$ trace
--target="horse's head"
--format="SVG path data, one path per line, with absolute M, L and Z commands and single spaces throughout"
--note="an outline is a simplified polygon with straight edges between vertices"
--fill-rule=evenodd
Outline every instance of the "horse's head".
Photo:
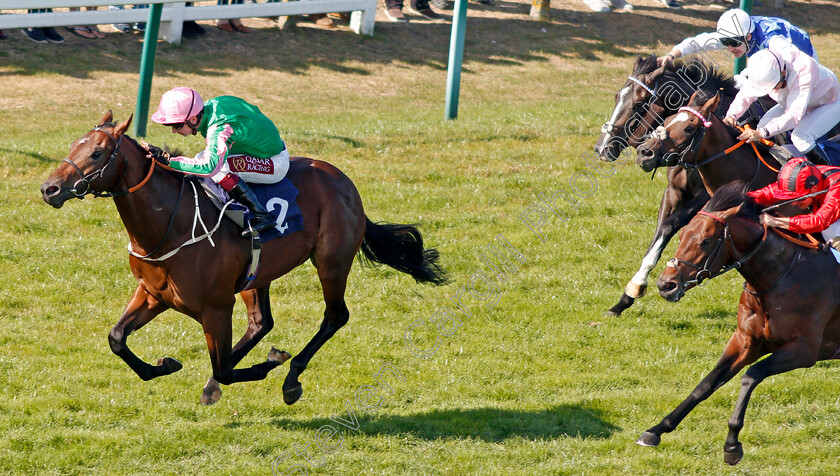
M 657 81 L 665 71 L 666 66 L 657 67 L 655 55 L 644 59 L 640 54 L 634 64 L 633 71 L 626 81 L 621 90 L 616 93 L 614 110 L 608 122 L 602 126 L 601 133 L 595 145 L 595 150 L 598 154 L 600 159 L 606 161 L 616 161 L 624 149 L 631 146 L 636 147 L 642 142 L 642 138 L 654 127 L 659 123 L 659 115 L 664 109 L 656 104 L 656 94 Z
M 703 210 L 699 212 L 680 232 L 678 248 L 673 259 L 669 261 L 656 282 L 661 296 L 671 302 L 679 301 L 686 291 L 708 279 L 723 273 L 746 262 L 758 248 L 766 230 L 758 222 L 758 207 L 746 194 L 746 187 L 744 182 L 737 181 L 721 187 Z
M 677 113 L 667 118 L 662 126 L 658 127 L 652 136 L 637 148 L 637 164 L 648 173 L 658 167 L 667 166 L 692 164 L 691 159 L 702 143 L 707 129 L 712 125 L 711 119 L 714 111 L 720 101 L 720 93 L 716 94 L 713 98 L 706 100 L 703 92 L 697 92 L 692 95 L 687 106 L 681 107 Z
M 123 135 L 132 121 L 133 115 L 123 122 L 115 125 L 111 122 L 114 118 L 110 110 L 100 119 L 99 125 L 71 144 L 69 154 L 52 174 L 45 180 L 40 189 L 44 201 L 56 208 L 60 208 L 69 198 L 82 198 L 89 193 L 102 193 L 113 189 L 119 185 L 125 166 L 124 160 L 117 160 Z

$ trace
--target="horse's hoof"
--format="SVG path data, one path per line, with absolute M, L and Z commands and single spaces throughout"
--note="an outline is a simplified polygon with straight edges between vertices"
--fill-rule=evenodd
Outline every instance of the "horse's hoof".
M 163 367 L 165 371 L 162 375 L 167 375 L 178 371 L 182 369 L 183 365 L 177 360 L 169 357 L 163 357 L 158 360 L 157 364 L 159 367 Z
M 724 461 L 728 464 L 733 466 L 739 463 L 743 456 L 743 451 L 742 444 L 738 442 L 738 444 L 731 448 L 725 448 L 724 453 Z
M 626 285 L 625 289 L 625 293 L 629 298 L 636 299 L 643 297 L 646 293 L 648 285 L 646 282 L 639 284 L 631 281 Z
M 621 314 L 616 312 L 611 309 L 611 310 L 606 311 L 603 316 L 603 317 L 608 318 L 612 318 L 617 317 Z
M 645 431 L 639 438 L 636 442 L 639 446 L 653 447 L 658 446 L 661 440 L 660 436 L 650 431 Z
M 200 401 L 202 405 L 211 405 L 217 402 L 221 397 L 222 392 L 218 383 L 211 377 L 203 389 Z
M 285 351 L 281 351 L 273 347 L 272 347 L 268 354 L 268 361 L 278 362 L 281 364 L 283 363 L 292 357 L 292 355 Z
M 302 385 L 298 384 L 297 386 L 291 389 L 287 390 L 288 389 L 283 389 L 283 397 L 284 401 L 287 405 L 291 405 L 295 403 L 299 400 L 303 393 L 302 389 Z

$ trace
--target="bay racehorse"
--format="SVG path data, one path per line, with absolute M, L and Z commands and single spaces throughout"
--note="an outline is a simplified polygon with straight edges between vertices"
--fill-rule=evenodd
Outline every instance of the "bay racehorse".
M 750 145 L 736 139 L 739 131 L 723 123 L 715 113 L 721 99 L 719 93 L 708 99 L 702 92 L 696 92 L 691 98 L 688 104 L 671 116 L 642 144 L 637 149 L 637 163 L 644 171 L 650 171 L 657 167 L 670 166 L 679 166 L 687 170 L 698 170 L 705 187 L 710 194 L 725 184 L 738 180 L 745 182 L 749 190 L 754 190 L 774 182 L 777 177 L 779 162 L 770 156 L 767 144 Z
M 734 81 L 709 62 L 693 60 L 679 60 L 660 67 L 654 54 L 644 59 L 640 54 L 636 59 L 631 73 L 621 90 L 616 93 L 614 110 L 608 122 L 604 124 L 594 149 L 601 160 L 616 161 L 626 148 L 640 146 L 650 133 L 662 124 L 665 118 L 677 112 L 679 107 L 685 106 L 696 91 L 703 91 L 710 97 L 720 90 L 722 98 L 718 112 L 725 112 L 737 92 Z M 688 171 L 679 166 L 667 168 L 667 184 L 661 199 L 654 234 L 640 267 L 628 283 L 620 299 L 606 314 L 613 316 L 619 315 L 645 294 L 649 275 L 670 240 L 708 200 L 709 196 L 697 170 Z
M 720 188 L 704 209 L 680 233 L 680 242 L 675 255 L 661 274 L 657 283 L 661 296 L 670 301 L 677 301 L 692 287 L 732 269 L 737 269 L 746 281 L 737 310 L 737 328 L 728 342 L 718 363 L 683 402 L 659 423 L 643 433 L 636 443 L 645 446 L 658 446 L 662 434 L 673 431 L 692 409 L 745 368 L 750 366 L 742 378 L 740 391 L 724 445 L 724 460 L 731 465 L 737 464 L 743 456 L 742 444 L 738 440 L 749 400 L 756 386 L 769 376 L 812 366 L 818 361 L 839 358 L 840 353 L 840 267 L 831 254 L 819 249 L 810 249 L 783 238 L 759 223 L 759 208 L 745 193 L 745 183 L 734 182 Z M 758 359 L 767 354 L 771 355 L 752 366 Z
M 233 306 L 251 257 L 251 241 L 240 236 L 241 229 L 230 220 L 222 220 L 209 198 L 181 173 L 168 171 L 146 156 L 146 150 L 125 134 L 132 118 L 115 125 L 110 110 L 95 128 L 73 143 L 69 155 L 40 187 L 44 201 L 59 209 L 67 200 L 91 194 L 111 197 L 130 237 L 129 265 L 138 284 L 123 314 L 108 336 L 110 346 L 144 381 L 180 370 L 180 362 L 166 356 L 153 365 L 140 360 L 127 346 L 127 337 L 169 307 L 195 319 L 203 328 L 214 374 L 202 393 L 202 403 L 214 403 L 220 396 L 219 384 L 265 379 L 267 373 L 291 356 L 272 348 L 266 361 L 241 370 L 233 367 L 274 327 L 269 304 L 269 283 L 309 260 L 317 270 L 326 307 L 320 329 L 299 354 L 293 358 L 282 388 L 285 403 L 292 404 L 303 394 L 299 377 L 315 353 L 350 319 L 344 296 L 349 272 L 359 250 L 371 263 L 382 263 L 410 275 L 419 282 L 446 283 L 446 273 L 438 264 L 438 251 L 424 248 L 421 233 L 412 225 L 375 224 L 366 217 L 358 191 L 346 175 L 326 162 L 304 158 L 293 158 L 287 176 L 299 191 L 297 200 L 303 216 L 303 230 L 265 242 L 262 246 L 261 264 L 249 290 L 241 292 L 248 311 L 249 324 L 244 336 L 232 347 L 231 323 Z M 197 223 L 218 225 L 195 243 L 179 248 L 196 236 Z M 187 188 L 195 199 L 181 199 Z

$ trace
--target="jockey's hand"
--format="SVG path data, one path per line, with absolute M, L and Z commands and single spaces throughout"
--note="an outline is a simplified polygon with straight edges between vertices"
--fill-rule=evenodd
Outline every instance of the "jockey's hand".
M 168 151 L 159 147 L 149 144 L 144 144 L 144 146 L 148 152 L 147 157 L 153 159 L 159 163 L 163 165 L 169 165 L 170 159 L 170 155 Z
M 730 116 L 729 116 L 725 118 L 724 118 L 722 122 L 727 125 L 731 126 L 732 127 L 736 127 L 737 123 L 737 121 L 734 117 Z
M 665 55 L 657 57 L 656 62 L 659 67 L 665 66 L 666 64 L 674 62 L 675 56 L 670 53 Z
M 748 129 L 744 129 L 744 131 L 738 136 L 738 140 L 743 140 L 747 142 L 757 142 L 762 140 L 763 138 L 758 130 Z
M 759 217 L 759 221 L 761 224 L 765 224 L 769 227 L 776 227 L 784 229 L 788 229 L 788 219 L 786 218 L 773 216 L 767 213 L 762 213 Z

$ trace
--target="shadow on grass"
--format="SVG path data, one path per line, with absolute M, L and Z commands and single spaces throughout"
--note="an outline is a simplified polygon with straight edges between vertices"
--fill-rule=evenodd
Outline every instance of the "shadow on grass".
M 376 23 L 374 38 L 356 35 L 344 27 L 337 31 L 303 27 L 280 30 L 267 21 L 250 19 L 257 26 L 250 35 L 232 35 L 211 27 L 205 36 L 174 45 L 159 41 L 155 72 L 160 77 L 182 74 L 228 77 L 241 70 L 262 69 L 302 75 L 314 67 L 361 77 L 374 74 L 376 66 L 396 63 L 446 69 L 449 51 L 452 11 L 444 10 L 445 23 L 413 21 L 406 24 Z M 713 9 L 692 9 L 679 12 L 639 5 L 633 14 L 596 14 L 586 11 L 563 9 L 563 3 L 551 9 L 551 21 L 539 22 L 527 18 L 531 3 L 498 0 L 491 6 L 469 4 L 463 66 L 468 73 L 470 63 L 514 65 L 532 61 L 548 61 L 548 55 L 597 61 L 604 55 L 627 56 L 650 52 L 643 45 L 662 43 L 661 50 L 682 40 L 685 36 L 711 29 L 722 11 Z M 138 72 L 142 48 L 142 36 L 108 32 L 106 39 L 96 42 L 70 37 L 63 46 L 34 44 L 17 33 L 4 42 L 0 65 L 7 68 L 0 76 L 32 75 L 47 72 L 88 79 L 96 72 Z M 757 8 L 755 14 L 781 16 L 813 33 L 838 32 L 837 24 L 825 19 L 840 17 L 840 6 L 826 3 L 812 4 L 795 2 L 780 10 Z M 492 14 L 511 14 L 516 16 L 499 18 Z
M 606 421 L 599 410 L 577 405 L 559 405 L 544 410 L 524 411 L 491 408 L 438 410 L 410 415 L 397 416 L 378 413 L 369 417 L 356 410 L 354 422 L 350 413 L 337 415 L 332 419 L 317 419 L 305 422 L 280 418 L 273 421 L 273 425 L 289 429 L 307 429 L 316 430 L 328 425 L 341 430 L 354 430 L 365 435 L 410 435 L 419 439 L 432 440 L 451 438 L 471 438 L 495 443 L 514 438 L 537 440 L 561 437 L 604 439 L 623 429 Z
M 0 147 L 0 154 L 19 154 L 25 156 L 30 157 L 44 163 L 48 163 L 53 162 L 57 164 L 59 163 L 54 159 L 35 152 L 25 150 L 8 148 L 4 147 Z

